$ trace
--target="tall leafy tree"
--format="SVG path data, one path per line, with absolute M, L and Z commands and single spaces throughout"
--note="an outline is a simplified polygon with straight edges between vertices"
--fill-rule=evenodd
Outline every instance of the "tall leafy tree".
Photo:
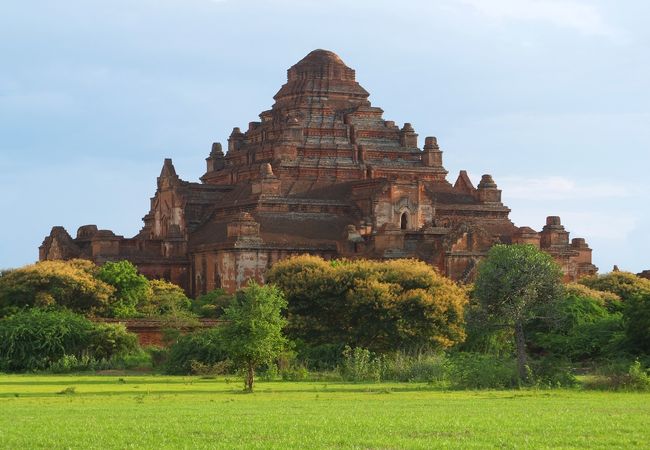
M 638 276 L 629 272 L 616 271 L 605 274 L 581 279 L 580 283 L 591 288 L 619 295 L 621 302 L 609 302 L 607 308 L 614 311 L 622 311 L 625 330 L 626 342 L 629 351 L 634 354 L 650 354 L 650 280 Z
M 67 308 L 73 311 L 90 315 L 99 314 L 106 308 L 114 292 L 114 288 L 95 277 L 97 268 L 92 262 L 84 260 L 73 260 L 69 261 L 44 261 L 23 267 L 4 273 L 0 280 L 0 316 L 11 314 L 28 307 L 53 308 Z
M 479 265 L 474 291 L 481 307 L 489 318 L 513 329 L 515 340 L 519 376 L 523 381 L 528 378 L 526 344 L 524 329 L 525 325 L 535 319 L 544 318 L 554 303 L 562 298 L 563 292 L 561 281 L 562 271 L 549 254 L 543 252 L 531 245 L 518 244 L 516 245 L 496 245 L 491 248 L 487 256 Z
M 251 280 L 246 288 L 239 290 L 235 295 L 230 305 L 226 310 L 224 317 L 227 322 L 223 329 L 223 337 L 228 354 L 235 364 L 245 371 L 245 389 L 251 393 L 254 388 L 254 380 L 255 370 L 259 365 L 272 360 L 278 356 L 285 348 L 287 341 L 282 331 L 286 324 L 286 320 L 281 314 L 287 303 L 281 291 L 276 287 L 272 285 L 261 286 Z
M 466 291 L 451 280 L 439 274 L 429 264 L 414 260 L 371 261 L 367 260 L 342 260 L 326 261 L 316 256 L 300 256 L 276 262 L 267 274 L 267 279 L 280 287 L 287 296 L 288 304 L 288 335 L 313 347 L 335 344 L 362 347 L 378 352 L 427 348 L 432 349 L 448 348 L 464 339 L 464 308 L 467 302 Z
M 151 286 L 147 278 L 138 273 L 137 269 L 131 262 L 124 260 L 114 262 L 107 262 L 101 266 L 97 274 L 97 278 L 114 287 L 115 293 L 107 312 L 111 316 L 123 318 L 132 317 L 137 315 L 137 306 L 140 304 L 145 304 L 152 294 Z
M 137 306 L 138 311 L 146 315 L 153 316 L 183 315 L 190 312 L 191 305 L 191 301 L 185 294 L 182 288 L 168 281 L 159 279 L 149 280 L 149 283 L 151 295 L 143 299 Z
M 625 331 L 627 344 L 631 352 L 636 354 L 643 353 L 650 356 L 650 294 L 635 294 L 627 300 L 623 313 L 625 325 Z
M 639 277 L 633 273 L 620 271 L 616 271 L 600 275 L 587 277 L 580 280 L 579 283 L 593 289 L 600 291 L 610 292 L 619 296 L 622 301 L 624 302 L 633 297 L 650 295 L 650 280 Z M 622 309 L 622 305 L 618 307 Z

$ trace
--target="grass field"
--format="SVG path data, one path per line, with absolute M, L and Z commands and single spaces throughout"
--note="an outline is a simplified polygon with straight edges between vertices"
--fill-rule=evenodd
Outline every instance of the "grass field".
M 298 382 L 259 382 L 255 394 L 243 394 L 241 382 L 192 377 L 144 376 L 42 376 L 2 375 L 0 379 L 0 447 L 5 448 L 286 448 L 462 448 L 650 448 L 650 394 L 572 391 L 568 390 L 536 391 L 469 391 L 446 392 L 430 389 L 426 384 L 362 384 Z

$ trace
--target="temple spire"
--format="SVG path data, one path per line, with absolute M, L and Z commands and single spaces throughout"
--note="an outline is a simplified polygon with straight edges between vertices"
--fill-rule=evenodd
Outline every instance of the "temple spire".
M 160 175 L 157 180 L 158 188 L 161 189 L 168 188 L 180 180 L 176 172 L 171 158 L 165 158 L 163 166 Z

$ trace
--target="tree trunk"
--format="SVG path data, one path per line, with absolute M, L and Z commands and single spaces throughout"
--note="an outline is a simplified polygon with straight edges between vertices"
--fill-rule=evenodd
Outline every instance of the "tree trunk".
M 523 326 L 523 323 L 517 322 L 515 325 L 515 335 L 517 358 L 518 373 L 521 381 L 528 381 L 527 359 L 525 343 L 525 338 Z
M 250 392 L 253 392 L 254 384 L 254 368 L 253 364 L 249 363 L 248 366 L 247 374 L 245 383 L 246 385 L 246 390 Z

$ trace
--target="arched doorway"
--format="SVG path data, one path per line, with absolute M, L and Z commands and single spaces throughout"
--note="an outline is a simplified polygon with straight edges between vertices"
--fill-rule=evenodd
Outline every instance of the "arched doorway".
M 402 230 L 406 230 L 408 227 L 408 215 L 405 211 L 401 216 L 400 227 Z

